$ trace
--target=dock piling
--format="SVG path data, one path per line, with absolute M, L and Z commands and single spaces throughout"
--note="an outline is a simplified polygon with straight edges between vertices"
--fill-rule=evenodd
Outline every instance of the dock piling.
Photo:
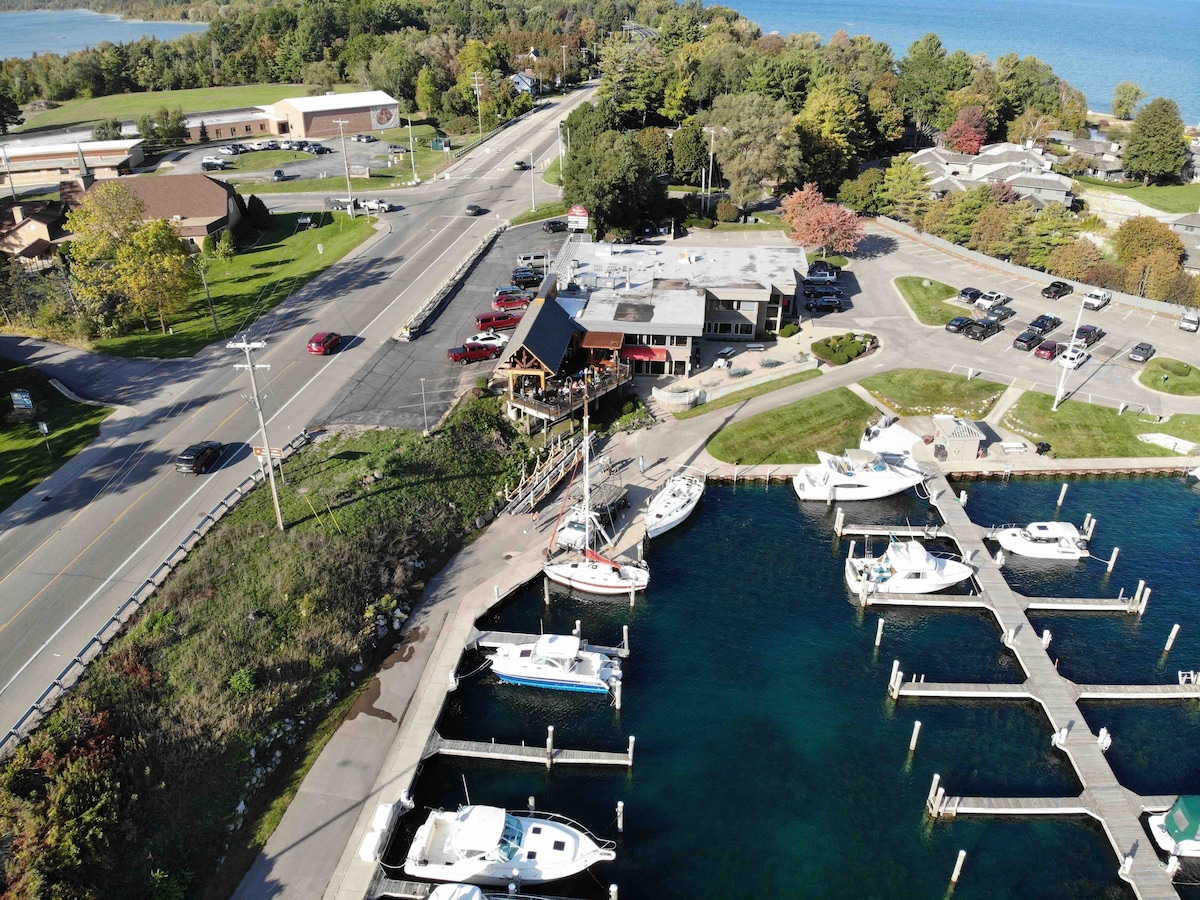
M 1151 589 L 1147 588 L 1144 593 L 1141 601 L 1138 607 L 1138 615 L 1144 614 L 1151 593 Z
M 998 549 L 994 560 L 997 567 L 1002 568 L 1005 562 L 1005 554 L 1003 549 Z
M 1120 551 L 1120 547 L 1114 547 L 1110 558 L 1107 564 L 1106 572 L 1111 573 L 1114 567 Z
M 497 602 L 500 600 L 500 589 L 498 584 L 494 584 L 494 597 Z
M 888 693 L 893 699 L 897 698 L 899 684 L 902 679 L 903 675 L 899 668 L 900 664 L 898 660 L 893 660 L 892 669 L 888 684 Z
M 622 681 L 618 679 L 614 681 L 612 686 L 614 699 L 615 708 L 619 711 L 622 707 Z
M 575 620 L 575 626 L 572 635 L 580 638 L 582 637 L 581 626 L 581 620 Z
M 507 891 L 509 896 L 517 896 L 517 884 L 514 882 L 509 882 L 507 886 Z
M 543 598 L 546 606 L 550 606 L 550 583 L 548 578 L 543 578 Z
M 623 632 L 622 647 L 628 652 L 630 648 L 629 635 L 629 627 L 626 623 L 623 627 Z
M 632 610 L 635 606 L 635 597 L 636 595 L 635 588 L 631 587 L 630 589 L 629 602 L 630 607 Z
M 1064 482 L 1061 489 L 1056 506 L 1056 508 L 1061 509 L 1068 491 L 1069 483 Z
M 952 885 L 956 884 L 960 877 L 965 860 L 967 854 L 965 850 L 959 850 L 955 866 L 951 878 L 951 883 Z
M 849 545 L 848 559 L 853 559 L 857 541 L 852 539 Z
M 618 886 L 615 884 L 609 884 L 609 900 L 618 900 Z
M 836 535 L 840 537 L 845 523 L 845 515 L 844 508 L 838 507 L 835 517 L 834 531 Z
M 1085 531 L 1085 537 L 1090 541 L 1094 533 L 1097 522 L 1096 518 L 1093 516 L 1087 524 Z
M 634 735 L 630 735 L 628 742 L 628 748 L 627 753 L 629 766 L 633 766 L 634 749 L 636 738 Z
M 456 690 L 458 686 L 458 679 L 455 672 L 452 669 L 448 674 L 448 678 L 449 690 L 452 691 Z
M 619 833 L 623 833 L 624 827 L 624 802 L 619 800 L 616 805 L 617 829 Z
M 885 619 L 881 616 L 878 620 L 874 646 L 876 649 L 880 648 Z
M 934 772 L 929 792 L 927 796 L 926 807 L 931 810 L 932 806 L 933 800 L 939 787 L 940 778 L 940 774 Z
M 547 726 L 546 751 L 546 766 L 549 770 L 552 766 L 554 753 L 554 745 L 553 741 L 554 729 L 553 725 Z
M 536 807 L 535 802 L 535 795 L 529 795 L 527 803 L 529 812 L 532 813 L 534 812 Z
M 1134 600 L 1135 603 L 1140 604 L 1145 588 L 1145 581 L 1140 579 L 1135 593 Z
M 1092 514 L 1088 513 L 1085 516 L 1083 523 L 1080 530 L 1086 538 L 1088 530 L 1091 525 L 1092 519 Z
M 1049 629 L 1044 629 L 1041 638 L 1043 648 L 1048 648 L 1051 641 L 1052 637 L 1051 633 Z
M 1173 879 L 1180 866 L 1180 856 L 1172 855 L 1168 861 L 1165 871 L 1168 877 Z
M 1181 626 L 1177 623 L 1172 627 L 1163 652 L 1164 656 L 1169 653 L 1172 648 Z
M 918 742 L 918 739 L 922 725 L 921 720 L 915 720 L 913 730 L 908 749 L 910 754 L 914 752 Z
M 965 506 L 967 502 L 967 492 L 964 488 L 960 493 L 959 498 L 959 502 L 960 506 Z
M 1101 727 L 1097 739 L 1097 743 L 1103 753 L 1111 746 L 1112 741 L 1112 737 L 1107 728 L 1108 727 Z

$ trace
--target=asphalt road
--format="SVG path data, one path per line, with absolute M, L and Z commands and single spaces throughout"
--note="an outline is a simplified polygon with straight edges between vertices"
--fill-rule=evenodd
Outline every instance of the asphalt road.
M 256 466 L 251 448 L 259 442 L 245 374 L 232 368 L 243 356 L 219 343 L 190 359 L 164 364 L 115 361 L 17 341 L 12 354 L 34 360 L 57 359 L 56 376 L 82 396 L 119 402 L 129 407 L 95 444 L 0 518 L 0 726 L 11 727 L 72 658 L 206 513 Z M 499 221 L 529 208 L 531 179 L 540 203 L 558 195 L 535 173 L 513 171 L 512 160 L 556 153 L 557 122 L 589 93 L 583 90 L 534 114 L 467 155 L 439 180 L 389 195 L 405 208 L 385 216 L 381 235 L 257 322 L 248 337 L 268 342 L 256 360 L 271 367 L 258 378 L 272 444 L 277 445 L 322 420 L 390 336 Z M 415 361 L 409 377 L 388 402 L 410 408 L 421 377 L 442 382 L 445 345 L 429 337 L 405 346 Z M 183 476 L 173 472 L 172 459 L 186 444 L 212 438 L 228 445 L 217 470 L 203 477 Z M 343 351 L 327 357 L 308 356 L 304 345 L 313 331 L 333 329 L 351 337 Z M 321 196 L 267 195 L 282 208 L 320 208 Z M 452 399 L 449 388 L 436 391 L 428 410 L 431 418 Z M 462 214 L 468 202 L 483 206 L 487 214 L 477 218 Z

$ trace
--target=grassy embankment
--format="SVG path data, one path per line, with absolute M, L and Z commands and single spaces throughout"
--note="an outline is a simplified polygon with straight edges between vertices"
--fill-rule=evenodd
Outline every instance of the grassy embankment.
M 514 226 L 555 218 L 565 218 L 567 213 L 567 205 L 561 201 L 539 204 L 534 210 L 528 210 L 513 217 L 511 221 Z
M 11 839 L 7 887 L 39 878 L 48 895 L 217 898 L 229 896 L 344 711 L 334 703 L 357 690 L 354 667 L 364 660 L 369 673 L 398 639 L 395 634 L 376 635 L 375 617 L 416 601 L 427 578 L 473 534 L 475 519 L 493 506 L 498 491 L 530 457 L 523 440 L 504 417 L 498 397 L 471 398 L 429 439 L 415 432 L 377 431 L 329 436 L 288 461 L 280 498 L 287 531 L 277 532 L 269 491 L 255 491 L 211 531 L 35 734 L 0 769 L 0 826 Z
M 934 281 L 917 276 L 902 276 L 895 279 L 894 284 L 911 310 L 921 323 L 928 326 L 943 326 L 956 316 L 968 315 L 969 311 L 951 305 L 945 301 L 957 295 L 956 289 L 940 282 Z
M 272 226 L 255 245 L 239 252 L 227 269 L 222 262 L 213 262 L 208 271 L 209 286 L 222 334 L 215 334 L 202 287 L 192 298 L 186 310 L 167 318 L 171 333 L 163 334 L 155 329 L 95 340 L 93 350 L 120 357 L 144 356 L 166 358 L 189 356 L 220 337 L 229 337 L 287 298 L 290 294 L 328 268 L 373 233 L 373 223 L 361 215 L 352 220 L 344 213 L 325 212 L 312 215 L 324 225 L 296 232 L 297 212 L 272 216 Z
M 1085 185 L 1087 192 L 1105 193 L 1124 196 L 1166 213 L 1184 213 L 1195 212 L 1200 206 L 1200 184 L 1143 186 L 1139 183 L 1130 184 L 1109 182 L 1086 176 L 1077 176 L 1075 180 Z
M 1153 390 L 1175 395 L 1186 396 L 1200 395 L 1200 370 L 1188 363 L 1166 357 L 1152 357 L 1139 376 L 1140 383 Z
M 687 419 L 696 417 L 709 412 L 736 405 L 766 394 L 819 377 L 822 373 L 816 369 L 809 369 L 723 395 L 711 401 L 687 410 L 673 413 L 676 419 Z
M 1006 389 L 1004 385 L 979 378 L 969 380 L 965 377 L 927 369 L 901 369 L 868 377 L 861 380 L 860 385 L 900 416 L 947 414 L 976 419 L 983 419 Z
M 1069 458 L 1174 457 L 1179 455 L 1166 448 L 1139 440 L 1137 434 L 1164 433 L 1187 441 L 1200 442 L 1200 416 L 1179 414 L 1160 423 L 1152 416 L 1143 417 L 1132 411 L 1119 414 L 1117 409 L 1092 405 L 1079 401 L 1069 400 L 1061 404 L 1057 412 L 1051 411 L 1053 396 L 1043 393 L 1027 392 L 1004 416 L 1003 425 L 1033 441 L 1045 441 L 1050 443 L 1056 456 Z
M 192 89 L 163 92 L 140 92 L 66 101 L 52 110 L 25 113 L 25 123 L 13 131 L 25 132 L 93 122 L 108 118 L 130 121 L 144 114 L 151 114 L 164 106 L 173 109 L 181 106 L 186 114 L 270 104 L 285 98 L 307 95 L 308 86 L 300 84 L 254 84 L 237 86 Z M 338 85 L 334 89 L 340 93 L 360 89 L 352 85 Z M 260 139 L 252 134 L 249 139 Z
M 0 396 L 9 407 L 10 391 L 20 389 L 29 390 L 35 408 L 31 418 L 23 420 L 10 410 L 0 421 L 0 459 L 5 460 L 0 475 L 0 510 L 4 510 L 95 440 L 102 422 L 113 412 L 112 408 L 91 406 L 70 401 L 50 385 L 46 378 L 34 369 L 6 360 L 0 360 Z M 38 429 L 38 421 L 47 423 L 49 435 L 44 437 Z

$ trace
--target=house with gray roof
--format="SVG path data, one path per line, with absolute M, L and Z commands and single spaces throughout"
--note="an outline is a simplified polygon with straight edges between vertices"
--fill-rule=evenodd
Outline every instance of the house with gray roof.
M 1053 172 L 1054 157 L 1047 155 L 1039 148 L 1005 142 L 985 146 L 975 155 L 954 152 L 942 147 L 927 148 L 912 155 L 910 161 L 924 170 L 929 178 L 931 193 L 936 198 L 986 185 L 1004 183 L 1010 185 L 1021 199 L 1027 199 L 1040 208 L 1051 202 L 1059 202 L 1070 207 L 1074 201 L 1071 179 Z
M 1200 212 L 1178 216 L 1169 223 L 1171 228 L 1178 234 L 1184 245 L 1184 256 L 1182 262 L 1185 269 L 1193 273 L 1200 274 Z

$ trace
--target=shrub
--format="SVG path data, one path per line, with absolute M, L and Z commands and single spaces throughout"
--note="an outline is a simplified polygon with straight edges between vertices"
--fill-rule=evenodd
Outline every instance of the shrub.
M 782 361 L 771 358 L 762 359 L 761 367 L 769 369 L 776 367 L 782 364 Z
M 840 350 L 833 353 L 830 362 L 834 365 L 840 365 L 845 364 L 850 361 L 851 357 L 844 352 Z
M 779 333 L 779 338 L 789 338 L 799 333 L 800 329 L 796 323 L 790 323 L 782 327 Z
M 723 200 L 718 203 L 716 211 L 717 219 L 721 222 L 729 223 L 736 222 L 740 218 L 741 212 L 737 205 L 729 201 Z
M 730 370 L 729 374 L 731 378 L 740 378 L 750 374 L 751 369 L 743 368 L 738 368 Z
M 687 228 L 699 228 L 710 229 L 714 228 L 716 223 L 713 220 L 706 217 L 692 216 L 684 220 L 683 225 Z
M 247 696 L 253 693 L 256 689 L 254 670 L 249 667 L 242 667 L 235 671 L 228 680 L 228 686 L 233 693 L 240 696 Z
M 208 234 L 202 239 L 201 250 L 205 256 L 212 256 L 216 248 L 216 242 L 214 237 L 212 234 Z
M 1185 362 L 1168 359 L 1160 360 L 1161 367 L 1172 375 L 1179 377 L 1187 377 L 1191 371 L 1191 366 Z

